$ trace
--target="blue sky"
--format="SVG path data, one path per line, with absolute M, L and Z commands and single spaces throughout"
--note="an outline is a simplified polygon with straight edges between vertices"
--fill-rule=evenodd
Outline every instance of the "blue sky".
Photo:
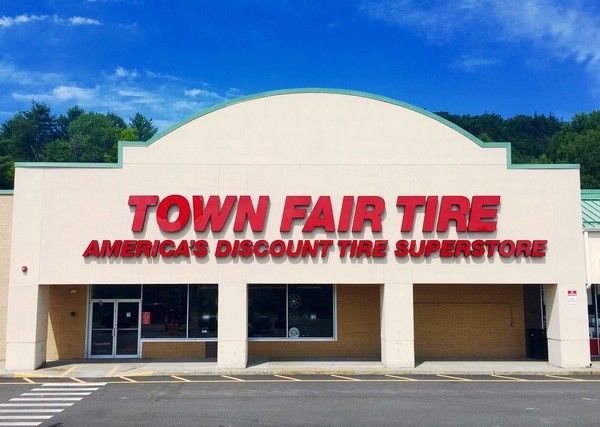
M 0 3 L 0 122 L 29 107 L 32 100 L 47 103 L 57 114 L 76 104 L 89 111 L 114 112 L 127 119 L 138 111 L 151 118 L 162 129 L 217 103 L 264 91 L 308 87 L 333 88 L 368 92 L 400 100 L 433 111 L 447 111 L 459 114 L 499 113 L 507 118 L 517 114 L 551 113 L 568 121 L 574 113 L 600 109 L 600 3 L 596 0 L 326 0 L 238 0 L 19 0 Z

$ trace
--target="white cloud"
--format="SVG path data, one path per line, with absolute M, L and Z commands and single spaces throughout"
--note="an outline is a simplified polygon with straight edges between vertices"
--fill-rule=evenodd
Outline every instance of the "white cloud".
M 50 91 L 52 92 L 30 93 L 26 93 L 26 94 L 15 92 L 11 94 L 14 99 L 19 100 L 27 100 L 25 101 L 33 100 L 45 102 L 55 102 L 62 103 L 67 101 L 80 104 L 84 104 L 95 97 L 95 89 L 75 86 L 57 86 Z
M 159 79 L 164 79 L 176 81 L 181 79 L 180 77 L 174 76 L 173 75 L 156 72 L 151 71 L 149 70 L 145 70 L 145 73 L 147 77 L 149 77 Z
M 139 75 L 137 70 L 136 69 L 130 70 L 128 70 L 120 66 L 119 66 L 115 69 L 114 76 L 123 78 L 128 77 L 138 77 Z
M 112 72 L 100 71 L 94 76 L 83 77 L 24 70 L 7 61 L 0 61 L 0 90 L 18 102 L 16 109 L 27 108 L 32 100 L 47 103 L 55 113 L 60 114 L 73 105 L 77 105 L 89 111 L 102 112 L 113 112 L 127 119 L 139 112 L 152 119 L 156 125 L 163 129 L 190 116 L 216 104 L 239 96 L 237 89 L 231 88 L 222 91 L 216 90 L 204 81 L 191 81 L 159 72 L 143 72 L 118 66 Z M 0 96 L 0 109 L 7 110 L 4 99 Z
M 202 89 L 192 88 L 194 89 L 190 89 L 184 90 L 184 94 L 185 96 L 196 97 L 200 96 L 204 98 L 213 98 L 217 100 L 224 100 L 225 98 L 217 93 L 216 92 Z
M 2 16 L 0 19 L 0 27 L 6 28 L 34 22 L 49 22 L 57 24 L 77 26 L 88 25 L 93 25 L 98 26 L 103 24 L 95 19 L 77 16 L 66 18 L 55 15 L 30 15 L 24 14 L 13 17 Z
M 102 25 L 99 21 L 94 19 L 76 16 L 77 17 L 73 17 L 69 18 L 69 22 L 73 25 Z
M 12 17 L 2 16 L 0 19 L 0 27 L 9 27 L 20 24 L 23 24 L 36 21 L 42 21 L 51 18 L 47 15 L 18 15 L 20 16 Z
M 242 96 L 242 92 L 237 88 L 228 88 L 226 91 L 225 96 L 228 98 L 236 98 Z
M 491 58 L 483 56 L 473 55 L 468 54 L 463 56 L 450 65 L 454 68 L 459 69 L 468 72 L 472 72 L 483 68 L 487 68 L 497 64 L 501 62 L 499 58 Z
M 63 74 L 48 72 L 44 73 L 40 72 L 28 71 L 18 69 L 14 64 L 6 61 L 0 61 L 0 82 L 6 84 L 12 83 L 13 84 L 37 86 L 47 84 L 56 84 L 64 81 L 65 77 Z
M 569 58 L 586 65 L 588 71 L 600 86 L 600 17 L 592 12 L 599 9 L 595 1 L 564 2 L 557 0 L 455 0 L 451 2 L 439 0 L 425 2 L 421 0 L 387 0 L 383 1 L 368 1 L 362 4 L 362 10 L 374 19 L 396 24 L 416 31 L 433 43 L 442 44 L 452 44 L 456 37 L 468 37 L 471 44 L 498 43 L 527 43 L 540 51 L 562 60 Z
M 95 95 L 95 90 L 87 88 L 74 86 L 59 86 L 53 89 L 53 95 L 61 102 L 74 100 L 79 101 L 92 99 Z
M 191 89 L 189 90 L 184 90 L 184 95 L 194 97 L 202 93 L 202 90 L 198 89 Z

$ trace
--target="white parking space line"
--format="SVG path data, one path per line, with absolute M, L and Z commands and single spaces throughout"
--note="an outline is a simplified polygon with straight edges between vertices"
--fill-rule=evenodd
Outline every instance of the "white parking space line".
M 37 426 L 43 423 L 41 422 L 0 422 L 0 426 Z
M 83 399 L 81 397 L 75 398 L 66 397 L 64 398 L 45 398 L 41 397 L 39 398 L 15 398 L 9 399 L 9 402 L 13 401 L 34 402 L 42 402 L 47 401 L 45 402 L 56 401 L 79 401 Z
M 59 402 L 56 402 L 52 403 L 4 403 L 0 404 L 0 407 L 45 407 L 49 406 L 52 407 L 71 406 L 75 403 L 69 402 L 71 403 Z
M 23 419 L 32 420 L 30 419 L 37 420 L 44 420 L 52 418 L 53 415 L 27 415 L 29 416 L 21 415 L 0 415 L 0 420 L 25 420 Z
M 38 392 L 22 393 L 21 396 L 87 396 L 91 394 L 91 392 L 54 392 L 51 391 L 47 392 Z
M 54 409 L 56 408 L 48 409 L 39 409 L 29 408 L 27 409 L 0 409 L 0 413 L 24 413 L 22 412 L 31 413 L 58 413 L 64 411 L 64 409 Z
M 107 382 L 101 383 L 72 383 L 56 382 L 54 383 L 46 383 L 42 384 L 42 387 L 96 387 L 105 386 Z
M 100 388 L 96 387 L 94 388 L 75 388 L 77 389 L 71 388 L 35 388 L 30 391 L 35 392 L 42 392 L 40 391 L 57 392 L 62 391 L 67 392 L 74 391 L 78 392 L 89 391 L 96 391 Z

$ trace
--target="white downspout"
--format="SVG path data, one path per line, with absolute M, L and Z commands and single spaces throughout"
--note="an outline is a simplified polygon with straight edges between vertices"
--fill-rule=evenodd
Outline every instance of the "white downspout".
M 588 230 L 584 230 L 584 248 L 585 258 L 586 280 L 586 289 L 590 289 L 592 285 L 591 280 L 590 262 L 589 255 L 589 234 Z

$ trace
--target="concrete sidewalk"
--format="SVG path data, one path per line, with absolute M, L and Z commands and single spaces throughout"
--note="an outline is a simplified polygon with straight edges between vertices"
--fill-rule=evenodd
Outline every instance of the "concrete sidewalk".
M 36 370 L 16 371 L 5 371 L 4 362 L 0 362 L 0 377 L 22 378 L 106 378 L 128 376 L 216 375 L 282 375 L 315 374 L 343 374 L 347 375 L 374 374 L 419 375 L 435 375 L 439 374 L 456 375 L 600 375 L 600 362 L 596 361 L 590 368 L 561 368 L 550 365 L 547 361 L 524 360 L 514 361 L 427 361 L 420 363 L 414 368 L 388 368 L 378 361 L 349 361 L 331 360 L 309 361 L 285 361 L 251 360 L 246 369 L 227 369 L 219 368 L 215 360 L 203 361 L 193 360 L 175 361 L 169 360 L 111 359 L 107 361 L 89 360 L 76 360 L 48 362 L 45 367 Z

